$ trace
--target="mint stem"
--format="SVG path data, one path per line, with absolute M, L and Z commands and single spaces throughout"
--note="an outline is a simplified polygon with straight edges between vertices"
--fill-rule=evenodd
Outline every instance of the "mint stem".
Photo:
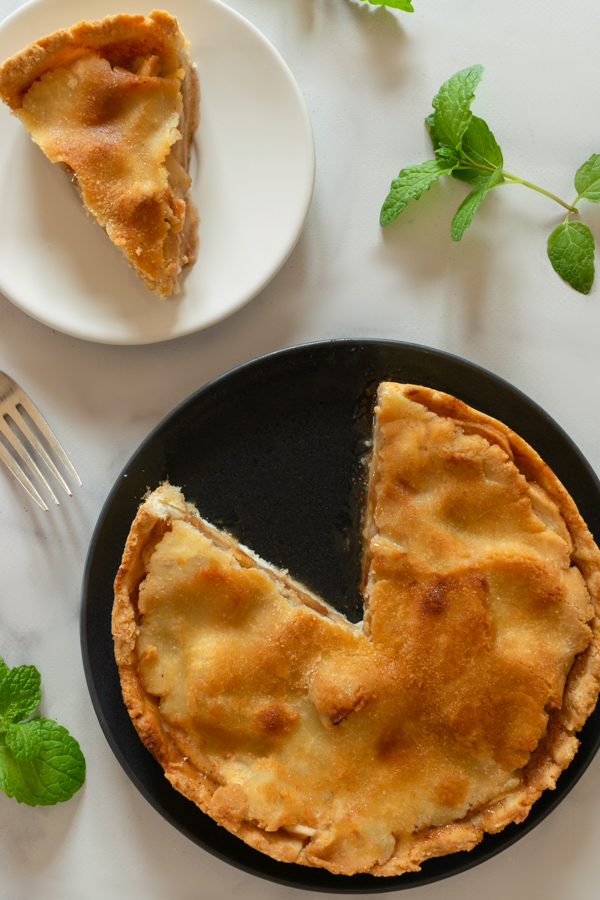
M 503 177 L 514 183 L 519 183 L 552 199 L 569 211 L 569 213 L 579 213 L 575 206 L 572 206 L 563 201 L 555 195 L 536 185 L 519 177 L 507 172 L 506 170 L 502 170 Z M 462 155 L 468 161 L 468 165 L 464 168 L 477 168 L 491 173 L 495 171 L 493 167 L 485 166 L 474 162 L 463 151 Z
M 563 201 L 555 195 L 536 185 L 511 174 L 503 170 L 503 176 L 513 182 L 521 184 L 544 195 L 557 202 L 571 213 L 578 213 L 578 210 L 574 207 Z

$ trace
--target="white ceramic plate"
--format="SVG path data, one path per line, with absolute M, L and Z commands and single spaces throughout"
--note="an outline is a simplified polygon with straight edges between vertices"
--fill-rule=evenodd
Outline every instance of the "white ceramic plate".
M 54 329 L 84 339 L 113 344 L 143 344 L 174 338 L 197 331 L 226 317 L 255 296 L 279 270 L 296 244 L 308 212 L 314 183 L 315 160 L 312 130 L 306 107 L 296 81 L 277 51 L 253 25 L 218 0 L 169 0 L 165 8 L 179 19 L 197 66 L 201 91 L 201 122 L 191 154 L 192 193 L 201 215 L 199 258 L 183 277 L 181 294 L 163 302 L 145 288 L 97 224 L 84 213 L 81 202 L 62 171 L 48 161 L 15 117 L 0 103 L 0 143 L 0 290 L 25 312 Z M 85 19 L 95 19 L 120 12 L 147 14 L 154 7 L 146 0 L 33 0 L 0 25 L 0 62 L 43 35 Z

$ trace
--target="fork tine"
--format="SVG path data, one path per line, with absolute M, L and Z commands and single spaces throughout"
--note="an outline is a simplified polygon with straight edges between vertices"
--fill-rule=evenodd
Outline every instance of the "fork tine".
M 44 510 L 48 511 L 48 507 L 29 480 L 10 455 L 4 446 L 0 443 L 0 459 L 4 462 L 26 490 L 39 506 Z
M 46 489 L 56 504 L 60 504 L 54 493 L 27 450 L 9 426 L 3 416 L 0 420 L 0 431 L 30 468 Z
M 72 497 L 72 492 L 43 446 L 26 422 L 16 407 L 9 415 L 25 436 L 35 448 L 68 495 Z
M 15 384 L 15 388 L 13 392 L 14 401 L 17 406 L 21 406 L 30 417 L 71 474 L 80 486 L 82 486 L 82 482 L 78 474 L 60 443 L 35 405 L 31 400 L 19 386 Z M 40 450 L 36 443 L 36 449 Z

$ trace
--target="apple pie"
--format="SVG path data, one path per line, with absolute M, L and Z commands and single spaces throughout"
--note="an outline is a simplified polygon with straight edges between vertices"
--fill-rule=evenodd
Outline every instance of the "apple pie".
M 196 261 L 198 213 L 189 195 L 191 181 L 188 171 L 190 145 L 199 120 L 199 86 L 188 44 L 175 18 L 159 10 L 148 15 L 115 15 L 96 21 L 83 21 L 70 28 L 54 32 L 23 49 L 0 66 L 0 95 L 50 160 L 60 165 L 80 194 L 86 212 L 98 222 L 146 286 L 162 298 L 178 291 L 182 268 Z
M 133 523 L 115 583 L 113 634 L 124 700 L 138 735 L 163 768 L 170 783 L 228 830 L 270 857 L 347 875 L 360 872 L 387 877 L 417 870 L 426 859 L 473 848 L 484 836 L 524 819 L 544 790 L 552 788 L 577 751 L 579 731 L 594 708 L 599 690 L 600 666 L 597 608 L 600 586 L 600 554 L 570 495 L 534 450 L 506 426 L 446 394 L 418 386 L 383 383 L 378 392 L 364 523 L 364 620 L 352 625 L 325 601 L 203 519 L 177 488 L 165 483 L 145 498 Z

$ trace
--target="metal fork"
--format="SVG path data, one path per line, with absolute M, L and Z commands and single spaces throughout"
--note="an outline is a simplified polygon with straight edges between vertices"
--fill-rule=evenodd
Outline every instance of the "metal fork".
M 80 478 L 61 445 L 35 405 L 11 377 L 0 371 L 0 433 L 13 448 L 48 492 L 58 506 L 59 501 L 36 463 L 11 426 L 11 422 L 20 429 L 21 433 L 49 468 L 67 494 L 72 497 L 71 491 L 41 442 L 21 413 L 21 409 L 26 414 L 78 484 L 83 485 Z M 48 510 L 48 507 L 17 460 L 13 457 L 4 444 L 0 441 L 0 458 L 42 509 Z

